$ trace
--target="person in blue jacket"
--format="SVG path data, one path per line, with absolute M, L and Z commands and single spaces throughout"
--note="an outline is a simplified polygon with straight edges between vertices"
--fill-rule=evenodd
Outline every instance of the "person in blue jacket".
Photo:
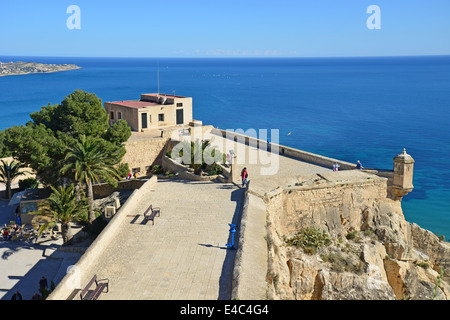
M 357 162 L 357 164 L 356 168 L 361 170 L 363 167 L 359 159 Z

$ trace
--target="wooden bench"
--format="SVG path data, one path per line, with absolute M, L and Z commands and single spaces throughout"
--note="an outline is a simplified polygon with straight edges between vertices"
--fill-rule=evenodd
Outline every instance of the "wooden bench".
M 148 209 L 144 212 L 144 218 L 146 221 L 151 220 L 153 223 L 154 226 L 154 219 L 156 216 L 156 215 L 160 216 L 160 211 L 161 211 L 159 207 L 153 208 L 151 204 Z
M 93 277 L 82 291 L 80 295 L 81 300 L 97 300 L 98 298 L 104 290 L 106 287 L 106 294 L 109 290 L 109 280 L 107 279 L 103 279 L 97 280 L 97 275 L 94 275 Z M 90 293 L 92 294 L 88 294 L 90 288 L 94 283 L 96 284 L 96 288 Z

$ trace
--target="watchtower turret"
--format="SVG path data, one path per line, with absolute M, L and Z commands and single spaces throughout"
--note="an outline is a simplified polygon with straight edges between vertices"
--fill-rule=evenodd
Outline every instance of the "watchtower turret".
M 414 159 L 408 154 L 406 152 L 405 147 L 402 152 L 394 158 L 394 171 L 392 187 L 392 194 L 395 199 L 401 200 L 403 196 L 404 196 L 413 190 L 413 175 Z

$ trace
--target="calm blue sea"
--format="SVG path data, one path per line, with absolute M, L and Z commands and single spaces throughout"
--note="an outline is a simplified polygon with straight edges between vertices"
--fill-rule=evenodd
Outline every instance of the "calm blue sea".
M 402 205 L 406 219 L 450 240 L 450 56 L 429 56 L 425 57 L 326 58 L 243 59 L 233 58 L 212 59 L 98 58 L 0 57 L 0 61 L 30 61 L 48 63 L 75 63 L 83 69 L 49 74 L 0 77 L 0 131 L 10 126 L 24 124 L 30 119 L 29 114 L 50 103 L 58 103 L 77 88 L 96 93 L 103 101 L 139 99 L 141 93 L 157 92 L 157 70 L 160 66 L 160 92 L 192 96 L 194 103 L 194 118 L 224 129 L 280 129 L 280 144 L 352 162 L 360 160 L 365 167 L 392 169 L 392 158 L 406 148 L 415 160 L 414 191 L 404 198 Z

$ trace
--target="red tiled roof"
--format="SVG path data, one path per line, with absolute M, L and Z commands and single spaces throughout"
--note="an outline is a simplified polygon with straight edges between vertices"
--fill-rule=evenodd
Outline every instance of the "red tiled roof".
M 122 106 L 133 108 L 141 108 L 154 106 L 158 106 L 159 104 L 154 102 L 142 101 L 137 100 L 133 100 L 131 101 L 118 101 L 108 102 L 110 103 Z

